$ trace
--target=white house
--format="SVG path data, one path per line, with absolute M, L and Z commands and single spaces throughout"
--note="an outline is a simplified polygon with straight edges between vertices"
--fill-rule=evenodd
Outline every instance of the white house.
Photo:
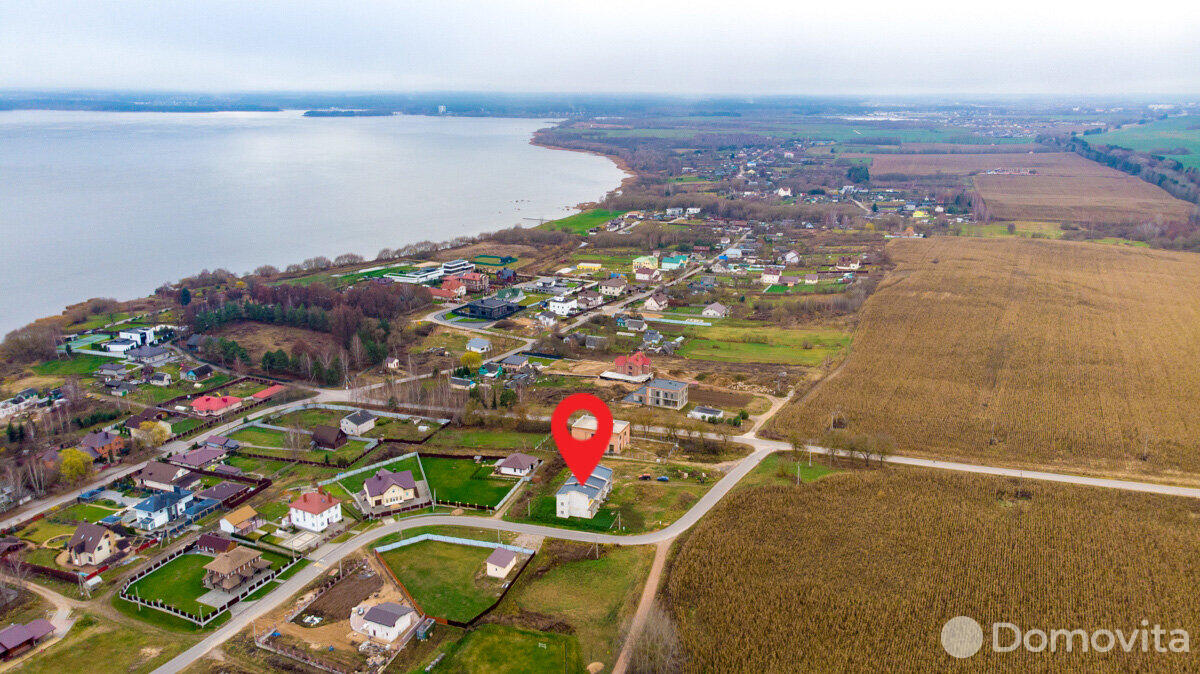
M 383 642 L 392 642 L 412 626 L 416 615 L 412 608 L 394 602 L 385 602 L 368 607 L 361 605 L 352 610 L 359 619 L 351 619 L 352 626 L 356 631 Z
M 441 269 L 442 275 L 447 276 L 473 271 L 475 267 L 474 264 L 462 259 L 456 259 L 442 264 Z
M 289 505 L 289 521 L 296 527 L 317 533 L 321 533 L 330 526 L 342 520 L 341 503 L 321 489 L 317 491 L 305 493 Z
M 689 207 L 685 209 L 685 214 L 690 216 L 692 215 L 696 215 L 700 214 L 702 209 L 699 207 Z
M 566 317 L 574 313 L 578 310 L 578 303 L 574 297 L 557 297 L 550 299 L 547 303 L 547 309 L 552 313 L 558 316 Z
M 619 277 L 615 277 L 600 282 L 598 287 L 601 294 L 610 297 L 614 297 L 622 295 L 626 290 L 628 286 L 628 282 L 623 278 Z
M 520 453 L 513 453 L 496 463 L 495 468 L 496 472 L 502 475 L 516 477 L 524 477 L 530 474 L 541 461 L 535 457 Z
M 669 308 L 669 298 L 665 293 L 657 292 L 645 300 L 643 307 L 649 311 L 662 311 Z
M 796 250 L 790 250 L 782 256 L 782 259 L 786 264 L 793 265 L 799 264 L 801 260 L 801 256 Z
M 134 342 L 139 346 L 146 346 L 154 344 L 156 340 L 156 327 L 139 327 L 122 329 L 118 331 L 118 338 L 127 339 Z
M 492 347 L 490 340 L 480 337 L 473 337 L 467 341 L 465 348 L 469 351 L 482 354 L 490 352 Z
M 514 567 L 518 557 L 517 553 L 511 550 L 504 548 L 496 548 L 485 561 L 486 574 L 491 577 L 503 579 L 507 577 Z
M 132 340 L 123 338 L 119 338 L 108 341 L 102 345 L 106 351 L 118 353 L 124 353 L 138 347 L 138 343 Z
M 641 282 L 657 282 L 662 280 L 662 274 L 658 269 L 642 268 L 635 269 L 635 280 Z
M 782 273 L 782 269 L 777 267 L 767 267 L 762 272 L 760 278 L 761 283 L 768 285 L 779 283 L 779 280 Z
M 585 484 L 580 484 L 573 475 L 556 493 L 556 515 L 560 518 L 577 517 L 591 519 L 596 513 L 600 505 L 611 492 L 613 469 L 597 465 Z
M 782 187 L 776 190 L 776 194 L 781 198 L 786 198 L 792 196 L 792 191 L 790 188 Z
M 684 215 L 684 208 L 680 207 L 670 207 L 665 209 L 665 215 L 669 217 L 676 217 Z
M 377 417 L 366 410 L 358 410 L 340 419 L 340 429 L 348 436 L 361 436 L 375 427 Z
M 165 525 L 169 522 L 180 518 L 184 515 L 184 511 L 192 504 L 193 496 L 191 491 L 176 488 L 175 491 L 158 493 L 136 504 L 131 510 L 136 526 L 146 531 L 150 531 Z
M 724 305 L 716 302 L 706 306 L 702 311 L 702 316 L 713 318 L 723 318 L 727 316 L 728 310 Z

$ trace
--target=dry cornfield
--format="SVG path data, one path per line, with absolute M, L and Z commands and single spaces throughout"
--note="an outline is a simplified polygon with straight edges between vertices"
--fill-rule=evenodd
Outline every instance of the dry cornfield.
M 892 242 L 889 251 L 897 265 L 864 306 L 850 354 L 842 369 L 804 401 L 786 406 L 769 426 L 773 435 L 818 438 L 838 413 L 850 432 L 891 436 L 899 453 L 971 458 L 999 464 L 1044 466 L 1185 479 L 1200 477 L 1200 262 L 1200 255 L 1094 244 L 1016 239 L 941 238 Z
M 1168 630 L 1184 628 L 1193 639 L 1200 625 L 1194 606 L 1194 587 L 1200 576 L 1200 503 L 1188 499 L 1041 483 L 909 469 L 834 474 L 800 487 L 765 487 L 737 492 L 704 518 L 683 543 L 671 567 L 665 590 L 688 659 L 687 672 L 912 671 L 1017 672 L 1038 671 L 1195 671 L 1200 665 L 1195 655 L 1110 651 L 1081 653 L 1077 639 L 1071 654 L 1059 640 L 1056 654 L 992 653 L 991 623 L 1010 622 L 1022 629 L 1134 630 L 1145 619 Z M 968 660 L 954 660 L 943 651 L 939 635 L 946 620 L 961 615 L 972 617 L 985 628 L 984 650 Z M 1002 645 L 1007 645 L 1010 632 L 1002 631 Z

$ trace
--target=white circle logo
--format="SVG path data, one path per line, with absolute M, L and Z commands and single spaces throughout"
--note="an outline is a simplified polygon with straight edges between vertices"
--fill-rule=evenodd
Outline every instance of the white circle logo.
M 941 630 L 941 643 L 945 651 L 953 657 L 961 659 L 971 657 L 979 651 L 983 642 L 983 631 L 979 623 L 970 617 L 958 616 L 948 620 Z

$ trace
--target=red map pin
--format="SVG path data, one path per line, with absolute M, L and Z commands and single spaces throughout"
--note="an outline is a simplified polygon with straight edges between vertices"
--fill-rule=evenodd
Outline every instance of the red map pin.
M 561 455 L 579 484 L 585 484 L 602 457 L 609 444 L 613 426 L 613 419 L 610 411 L 605 403 L 594 395 L 587 393 L 577 393 L 569 396 L 558 404 L 551 417 L 551 433 Z M 594 434 L 586 440 L 575 439 L 568 426 L 569 417 L 575 412 L 583 410 L 596 418 L 596 428 Z

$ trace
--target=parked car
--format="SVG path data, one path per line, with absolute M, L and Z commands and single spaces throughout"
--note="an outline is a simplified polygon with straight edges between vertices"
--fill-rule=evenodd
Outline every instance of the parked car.
M 639 475 L 639 480 L 648 481 L 652 479 L 653 477 L 651 474 L 647 473 L 642 473 L 644 474 Z
M 670 478 L 669 477 L 664 475 L 665 476 L 659 476 L 656 481 L 663 482 L 669 482 Z

